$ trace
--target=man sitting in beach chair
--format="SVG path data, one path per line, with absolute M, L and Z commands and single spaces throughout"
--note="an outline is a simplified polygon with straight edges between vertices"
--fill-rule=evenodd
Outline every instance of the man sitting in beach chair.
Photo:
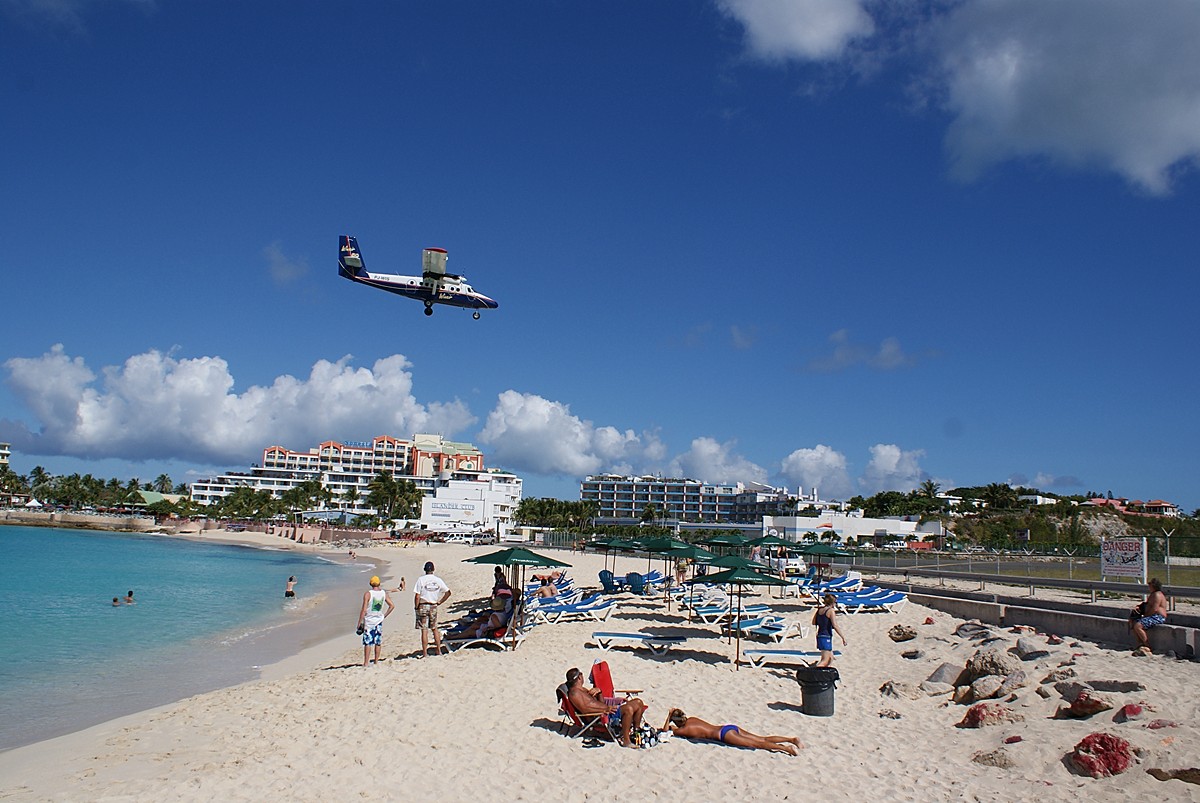
M 633 746 L 630 740 L 631 729 L 640 727 L 646 706 L 638 697 L 605 699 L 599 689 L 585 687 L 582 672 L 577 668 L 571 668 L 566 674 L 569 700 L 581 717 L 602 714 L 607 715 L 610 725 L 620 724 L 620 744 L 625 747 Z

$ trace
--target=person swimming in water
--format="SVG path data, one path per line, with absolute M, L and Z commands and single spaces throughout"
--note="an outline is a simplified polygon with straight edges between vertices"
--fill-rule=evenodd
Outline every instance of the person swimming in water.
M 293 598 L 296 596 L 294 590 L 297 580 L 295 576 L 289 576 L 286 586 L 285 593 L 285 598 Z
M 773 736 L 759 736 L 732 724 L 718 726 L 695 717 L 688 717 L 681 709 L 671 708 L 663 728 L 680 737 L 691 739 L 706 739 L 734 746 L 785 753 L 794 756 L 805 746 L 795 737 Z

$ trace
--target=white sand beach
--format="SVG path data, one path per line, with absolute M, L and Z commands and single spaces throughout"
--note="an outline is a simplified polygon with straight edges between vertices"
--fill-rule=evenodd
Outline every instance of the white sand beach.
M 514 653 L 474 649 L 418 661 L 419 635 L 413 627 L 411 592 L 393 595 L 398 609 L 384 624 L 384 663 L 361 668 L 362 647 L 353 632 L 360 599 L 346 599 L 346 634 L 270 668 L 261 680 L 199 696 L 69 735 L 0 754 L 0 800 L 262 800 L 282 796 L 296 800 L 459 800 L 499 794 L 522 800 L 706 799 L 939 800 L 1008 801 L 1079 795 L 1095 800 L 1198 799 L 1200 787 L 1181 780 L 1158 781 L 1145 770 L 1200 767 L 1198 665 L 1157 656 L 1143 658 L 1067 638 L 1041 658 L 1021 663 L 1029 681 L 1008 704 L 1023 720 L 976 729 L 956 728 L 968 708 L 941 696 L 912 699 L 883 696 L 879 688 L 888 681 L 916 686 L 944 662 L 965 664 L 979 642 L 954 634 L 962 621 L 909 603 L 896 614 L 861 614 L 840 619 L 849 642 L 836 664 L 841 674 L 834 717 L 806 717 L 793 670 L 782 666 L 733 668 L 733 647 L 711 625 L 687 624 L 684 614 L 656 599 L 624 597 L 609 621 L 538 625 Z M 608 661 L 617 686 L 642 688 L 650 722 L 659 728 L 671 706 L 718 724 L 734 723 L 760 734 L 796 735 L 808 746 L 796 757 L 674 738 L 650 749 L 592 748 L 561 734 L 554 690 L 572 665 L 585 671 L 598 657 Z M 393 588 L 401 575 L 411 584 L 428 558 L 454 591 L 443 618 L 481 600 L 491 588 L 492 568 L 462 561 L 492 550 L 486 546 L 371 547 L 359 555 L 388 562 L 384 587 Z M 1048 698 L 1035 693 L 1042 678 L 1065 663 L 1078 681 L 1137 681 L 1145 690 L 1104 693 L 1116 706 L 1085 720 L 1052 718 L 1063 699 L 1050 683 Z M 1084 736 L 1096 732 L 1116 733 L 1142 752 L 1141 762 L 1119 776 L 1095 779 L 1073 773 L 1063 758 Z M 602 653 L 589 637 L 596 630 L 686 635 L 687 643 L 661 657 L 623 647 Z M 581 585 L 596 586 L 602 556 L 556 553 Z M 755 595 L 785 616 L 811 618 L 810 606 Z M 1153 709 L 1140 721 L 1114 722 L 1114 714 L 1124 703 L 1145 703 Z M 972 757 L 1002 748 L 1012 767 L 977 764 Z M 917 629 L 917 638 L 897 644 L 886 633 L 897 622 Z M 240 542 L 282 544 L 275 537 L 226 533 Z M 1015 645 L 1019 634 L 996 630 L 1000 650 Z M 620 558 L 619 571 L 644 569 L 645 559 Z M 814 649 L 813 636 L 781 646 Z M 900 655 L 914 648 L 924 654 L 915 660 Z M 1151 729 L 1154 719 L 1173 723 Z

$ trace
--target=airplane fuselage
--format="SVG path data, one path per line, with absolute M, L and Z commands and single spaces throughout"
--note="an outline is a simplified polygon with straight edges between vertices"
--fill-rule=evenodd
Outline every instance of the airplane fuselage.
M 339 270 L 342 276 L 353 281 L 430 304 L 442 304 L 471 309 L 494 309 L 499 306 L 496 301 L 476 291 L 460 277 L 454 277 L 448 274 L 439 279 L 413 276 L 373 273 L 361 269 L 356 275 L 344 270 Z

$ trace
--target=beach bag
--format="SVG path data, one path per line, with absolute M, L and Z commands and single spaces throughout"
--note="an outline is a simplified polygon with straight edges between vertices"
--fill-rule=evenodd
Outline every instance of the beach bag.
M 660 731 L 652 726 L 643 722 L 640 728 L 631 731 L 630 738 L 635 747 L 645 749 L 659 745 L 661 741 L 659 737 Z

